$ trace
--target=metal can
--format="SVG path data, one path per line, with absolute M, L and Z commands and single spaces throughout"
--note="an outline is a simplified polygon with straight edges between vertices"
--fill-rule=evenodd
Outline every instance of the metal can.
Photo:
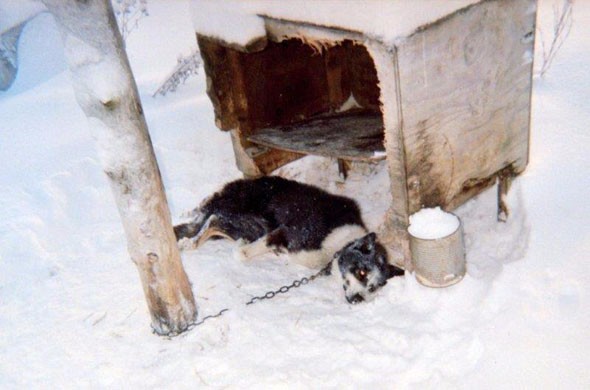
M 410 233 L 410 246 L 416 279 L 422 284 L 429 287 L 446 287 L 457 283 L 464 277 L 466 270 L 465 249 L 462 224 L 458 217 L 459 223 L 457 229 L 452 233 L 446 236 L 440 238 L 430 239 L 419 238 L 414 236 Z

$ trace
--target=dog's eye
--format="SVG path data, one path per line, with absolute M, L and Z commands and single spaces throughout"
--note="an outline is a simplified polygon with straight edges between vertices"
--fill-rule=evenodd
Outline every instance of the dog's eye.
M 366 278 L 367 272 L 366 270 L 362 269 L 357 269 L 355 273 L 355 277 L 356 275 L 357 279 L 362 280 Z
M 363 244 L 358 248 L 361 253 L 367 255 L 365 254 L 370 254 L 372 249 L 369 245 L 365 244 Z

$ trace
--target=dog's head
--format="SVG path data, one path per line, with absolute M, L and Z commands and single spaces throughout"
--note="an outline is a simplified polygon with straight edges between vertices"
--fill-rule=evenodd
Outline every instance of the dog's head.
M 404 274 L 403 270 L 388 263 L 387 254 L 385 249 L 376 239 L 376 233 L 370 233 L 365 236 L 349 243 L 336 253 L 333 261 L 332 272 L 338 274 L 342 277 L 346 300 L 350 303 L 355 304 L 364 301 L 369 300 L 377 290 L 384 286 L 390 278 Z

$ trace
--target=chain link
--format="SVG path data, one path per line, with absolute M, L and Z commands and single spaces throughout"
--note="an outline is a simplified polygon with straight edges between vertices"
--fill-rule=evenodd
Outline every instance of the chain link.
M 256 296 L 246 303 L 246 305 L 250 305 L 258 301 L 272 299 L 278 294 L 282 294 L 286 293 L 293 288 L 297 288 L 308 283 L 309 283 L 310 279 L 306 277 L 295 281 L 290 285 L 283 286 L 277 290 L 273 291 L 269 291 L 261 296 Z
M 204 317 L 199 321 L 194 321 L 188 324 L 187 327 L 179 331 L 171 331 L 167 333 L 158 335 L 171 339 L 176 337 L 186 332 L 190 331 L 194 328 L 201 325 L 206 321 L 212 318 L 216 318 L 221 316 L 230 309 L 226 308 L 221 310 L 217 314 L 209 315 Z M 154 328 L 152 333 L 157 334 L 156 330 Z
M 293 283 L 289 285 L 282 286 L 277 290 L 273 291 L 269 291 L 261 296 L 256 296 L 246 303 L 246 305 L 250 305 L 258 301 L 272 299 L 277 295 L 286 293 L 293 288 L 297 288 L 310 282 L 321 276 L 329 274 L 331 264 L 330 262 L 327 266 L 315 274 L 309 277 L 304 277 L 300 279 L 293 281 Z
M 289 285 L 285 285 L 276 290 L 267 292 L 263 295 L 259 296 L 255 296 L 244 305 L 250 305 L 259 301 L 272 299 L 277 295 L 286 293 L 293 288 L 298 288 L 309 283 L 310 282 L 321 276 L 328 275 L 330 271 L 331 264 L 330 262 L 327 266 L 315 274 L 310 276 L 295 280 Z M 186 328 L 180 331 L 171 331 L 165 334 L 161 334 L 161 336 L 171 339 L 191 330 L 198 326 L 202 325 L 206 321 L 212 318 L 220 317 L 226 312 L 230 310 L 229 307 L 221 310 L 216 314 L 206 316 L 199 321 L 195 321 L 188 324 Z M 157 333 L 154 329 L 152 333 Z

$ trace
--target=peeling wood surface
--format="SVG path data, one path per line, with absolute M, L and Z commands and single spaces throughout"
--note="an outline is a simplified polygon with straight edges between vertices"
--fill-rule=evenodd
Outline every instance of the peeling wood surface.
M 258 177 L 263 175 L 263 173 L 259 168 L 255 162 L 252 156 L 246 152 L 246 145 L 250 144 L 248 142 L 239 130 L 235 130 L 231 131 L 231 137 L 236 163 L 237 168 L 247 177 L 253 178 Z
M 207 87 L 209 96 L 214 106 L 217 126 L 224 130 L 239 129 L 249 136 L 254 129 L 291 124 L 322 114 L 337 111 L 351 95 L 365 108 L 377 112 L 379 108 L 376 71 L 367 50 L 351 41 L 346 41 L 321 51 L 294 38 L 277 42 L 269 41 L 265 49 L 254 53 L 243 53 L 223 46 L 208 37 L 197 36 L 207 76 Z
M 385 159 L 383 140 L 383 122 L 380 114 L 361 112 L 321 117 L 290 125 L 257 130 L 255 134 L 248 137 L 249 141 L 259 144 L 288 151 L 358 161 L 371 161 Z
M 303 123 L 320 115 L 337 112 L 351 96 L 365 109 L 374 113 L 376 121 L 379 116 L 379 91 L 376 72 L 366 48 L 350 40 L 320 50 L 297 39 L 282 39 L 278 42 L 269 41 L 264 50 L 254 53 L 245 53 L 224 46 L 214 39 L 197 36 L 207 76 L 207 90 L 214 107 L 217 126 L 224 130 L 232 130 L 232 140 L 238 168 L 247 176 L 258 176 L 269 173 L 275 169 L 306 154 L 314 154 L 356 160 L 372 160 L 385 158 L 373 155 L 375 151 L 383 151 L 382 137 L 371 132 L 378 131 L 379 124 L 352 122 L 352 126 L 357 126 L 357 135 L 349 125 L 347 132 L 337 128 L 323 137 L 328 143 L 323 147 L 316 141 L 305 142 L 305 137 L 317 137 L 317 133 L 304 133 L 283 139 L 275 132 L 273 137 L 269 136 L 267 129 Z M 266 148 L 257 148 L 252 141 Z
M 266 46 L 268 42 L 266 37 L 262 37 L 254 38 L 248 42 L 244 45 L 236 43 L 230 43 L 222 39 L 215 37 L 207 37 L 207 39 L 214 41 L 216 45 L 222 46 L 233 50 L 245 53 L 250 53 L 257 52 L 263 50 Z
M 305 154 L 294 152 L 287 151 L 276 149 L 271 148 L 264 153 L 255 157 L 254 156 L 254 161 L 257 166 L 261 172 L 265 175 L 269 174 L 280 167 L 288 163 L 303 157 L 305 156 Z
M 269 37 L 275 41 L 279 41 L 286 39 L 304 37 L 319 41 L 329 41 L 337 43 L 341 42 L 345 40 L 349 40 L 361 43 L 366 40 L 366 36 L 361 32 L 330 26 L 326 26 L 300 21 L 294 21 L 277 18 L 265 15 L 261 15 L 265 23 L 265 28 Z
M 231 136 L 237 167 L 246 177 L 253 178 L 268 174 L 280 167 L 299 158 L 304 157 L 304 154 L 297 153 L 271 148 L 257 146 L 248 141 L 239 129 L 231 131 Z
M 238 118 L 235 112 L 233 95 L 234 85 L 231 81 L 233 77 L 234 72 L 239 71 L 230 61 L 229 56 L 230 49 L 220 44 L 214 39 L 197 34 L 197 40 L 203 61 L 207 84 L 207 93 L 213 105 L 216 121 L 216 126 L 223 130 L 230 130 L 239 127 Z
M 409 271 L 413 269 L 410 252 L 408 230 L 409 218 L 406 164 L 406 155 L 403 130 L 403 117 L 401 109 L 401 95 L 399 77 L 399 65 L 396 51 L 390 51 L 379 43 L 373 42 L 368 44 L 368 50 L 374 61 L 380 82 L 380 99 L 384 125 L 385 146 L 387 154 L 387 162 L 390 180 L 390 189 L 391 199 L 384 225 L 380 231 L 380 238 L 389 251 L 391 261 Z
M 483 2 L 411 36 L 399 47 L 399 61 L 404 138 L 407 160 L 410 212 L 418 211 L 421 207 L 442 206 L 447 209 L 453 209 L 494 183 L 496 174 L 509 165 L 517 172 L 524 170 L 528 160 L 528 150 L 533 43 L 535 24 L 535 0 L 498 0 Z

